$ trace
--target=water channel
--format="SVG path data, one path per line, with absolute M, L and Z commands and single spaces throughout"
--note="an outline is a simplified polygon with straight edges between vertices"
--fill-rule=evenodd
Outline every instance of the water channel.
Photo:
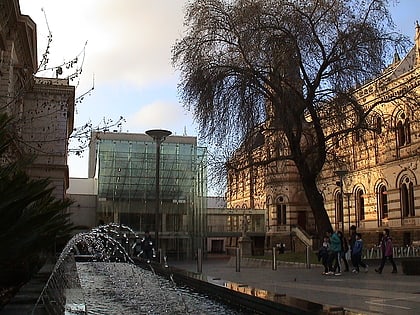
M 172 277 L 167 279 L 155 273 L 151 264 L 149 264 L 150 270 L 139 267 L 133 262 L 128 252 L 133 241 L 138 237 L 129 228 L 114 224 L 110 224 L 92 230 L 86 233 L 81 233 L 73 237 L 62 251 L 52 272 L 31 314 L 37 314 L 40 305 L 49 314 L 63 314 L 67 315 L 90 314 L 94 315 L 119 314 L 129 315 L 148 314 L 203 314 L 214 315 L 218 314 L 237 315 L 249 314 L 234 307 L 215 300 L 204 294 L 196 292 L 188 287 L 177 285 Z M 79 257 L 78 263 L 75 257 Z
M 237 315 L 244 314 L 237 310 L 213 300 L 202 294 L 197 293 L 186 287 L 180 287 L 171 281 L 154 274 L 152 271 L 148 271 L 131 264 L 124 263 L 85 262 L 87 263 L 77 263 L 77 269 L 86 307 L 87 314 L 97 315 L 114 314 L 136 315 L 141 314 L 206 314 L 213 315 L 226 314 Z M 67 309 L 67 314 L 72 314 L 71 309 Z

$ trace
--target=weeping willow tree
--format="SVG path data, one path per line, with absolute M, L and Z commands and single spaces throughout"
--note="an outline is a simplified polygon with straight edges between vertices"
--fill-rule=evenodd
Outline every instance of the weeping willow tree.
M 67 207 L 72 203 L 68 200 L 59 200 L 52 196 L 53 189 L 48 179 L 30 179 L 24 170 L 31 162 L 33 158 L 22 156 L 16 160 L 16 156 L 11 157 L 11 152 L 15 152 L 14 147 L 14 133 L 11 127 L 11 120 L 4 114 L 0 114 L 0 219 L 0 275 L 0 286 L 18 284 L 29 279 L 32 274 L 44 263 L 48 255 L 54 254 L 55 246 L 67 242 L 73 229 L 66 212 Z
M 367 122 L 373 107 L 367 108 L 359 103 L 352 93 L 355 87 L 380 74 L 397 48 L 403 50 L 409 40 L 393 31 L 394 26 L 389 11 L 389 2 L 384 0 L 350 1 L 328 0 L 196 0 L 187 5 L 185 22 L 187 29 L 185 34 L 173 47 L 173 63 L 181 74 L 180 89 L 181 97 L 187 109 L 192 111 L 200 127 L 200 133 L 210 142 L 220 145 L 242 144 L 242 154 L 252 154 L 252 148 L 246 149 L 246 145 L 256 132 L 264 133 L 266 140 L 272 136 L 283 138 L 277 154 L 264 162 L 268 164 L 275 160 L 292 161 L 296 167 L 319 232 L 330 230 L 331 224 L 317 185 L 317 179 L 327 160 L 328 152 L 327 142 L 342 137 L 356 130 L 374 130 Z M 229 167 L 235 167 L 230 163 L 225 163 Z

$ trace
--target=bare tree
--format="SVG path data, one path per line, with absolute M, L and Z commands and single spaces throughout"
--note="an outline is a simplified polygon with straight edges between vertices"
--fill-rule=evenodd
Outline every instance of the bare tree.
M 331 229 L 331 224 L 323 203 L 323 198 L 317 187 L 317 178 L 327 160 L 328 141 L 358 129 L 372 129 L 366 122 L 373 109 L 360 105 L 351 90 L 357 86 L 379 75 L 395 50 L 402 50 L 408 42 L 406 38 L 392 31 L 394 27 L 388 8 L 389 3 L 385 0 L 352 1 L 322 0 L 195 0 L 186 7 L 186 35 L 173 47 L 173 63 L 181 72 L 180 90 L 185 106 L 194 113 L 204 137 L 219 144 L 231 143 L 231 139 L 242 139 L 243 145 L 252 145 L 252 141 L 246 141 L 261 132 L 268 140 L 272 134 L 281 139 L 279 143 L 281 153 L 268 158 L 263 162 L 268 164 L 276 160 L 292 160 L 296 166 L 319 232 Z M 235 167 L 232 163 L 227 163 L 227 167 Z M 253 152 L 246 148 L 241 152 Z
M 51 65 L 50 57 L 53 38 L 47 19 L 46 11 L 42 7 L 48 32 L 46 46 L 38 65 L 31 65 L 23 60 L 17 62 L 6 59 L 13 58 L 12 54 L 5 53 L 0 63 L 0 76 L 9 75 L 2 72 L 6 65 L 15 63 L 19 66 L 14 69 L 8 86 L 0 90 L 0 112 L 8 112 L 12 118 L 9 122 L 18 130 L 23 130 L 23 127 L 32 121 L 49 116 L 53 117 L 63 111 L 62 106 L 51 106 L 47 101 L 44 107 L 52 108 L 47 111 L 31 111 L 30 115 L 23 115 L 21 109 L 23 100 L 34 88 L 37 78 L 48 78 L 64 79 L 72 83 L 78 93 L 80 89 L 79 85 L 82 75 L 87 44 L 87 40 L 81 51 L 75 56 L 59 64 Z M 87 150 L 92 132 L 97 131 L 121 130 L 125 119 L 121 116 L 116 119 L 105 118 L 95 123 L 89 120 L 81 125 L 74 127 L 70 135 L 50 133 L 47 138 L 22 137 L 22 131 L 16 134 L 15 141 L 23 150 L 39 154 L 50 154 L 50 148 L 45 150 L 44 146 L 51 142 L 69 143 L 68 148 L 68 153 L 80 156 Z M 11 40 L 19 30 L 12 18 L 10 3 L 2 2 L 0 8 L 8 14 L 0 17 L 0 29 L 7 40 Z M 94 90 L 94 79 L 90 88 L 80 93 L 74 100 L 76 113 L 80 105 Z

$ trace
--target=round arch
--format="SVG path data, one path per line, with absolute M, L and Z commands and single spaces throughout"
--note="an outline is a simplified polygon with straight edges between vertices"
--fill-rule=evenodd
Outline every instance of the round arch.
M 355 217 L 357 226 L 361 226 L 361 221 L 365 220 L 365 200 L 364 200 L 366 192 L 366 188 L 363 184 L 359 183 L 359 184 L 354 185 L 353 190 L 354 205 L 355 211 Z
M 402 218 L 413 217 L 415 216 L 415 204 L 414 191 L 414 187 L 417 183 L 416 177 L 411 170 L 403 170 L 397 178 L 397 187 L 400 193 L 400 202 L 401 216 Z

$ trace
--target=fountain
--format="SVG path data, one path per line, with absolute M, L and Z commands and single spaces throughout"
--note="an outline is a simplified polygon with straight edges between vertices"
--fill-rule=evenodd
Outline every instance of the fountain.
M 233 308 L 211 300 L 206 296 L 193 291 L 186 286 L 182 287 L 176 285 L 174 281 L 157 275 L 154 271 L 153 264 L 148 264 L 149 270 L 136 266 L 129 253 L 138 237 L 132 230 L 125 226 L 113 223 L 92 229 L 90 232 L 77 234 L 67 244 L 60 255 L 55 266 L 33 309 L 32 314 L 44 313 L 73 315 L 78 314 L 162 314 L 166 313 L 175 314 L 228 314 L 237 315 L 242 314 Z
M 36 303 L 32 310 L 32 315 L 45 314 L 63 314 L 67 315 L 86 314 L 98 315 L 107 314 L 219 314 L 239 315 L 244 314 L 343 314 L 342 308 L 326 309 L 323 305 L 247 286 L 216 278 L 171 267 L 163 256 L 164 262 L 150 262 L 130 255 L 138 236 L 128 227 L 117 224 L 108 224 L 94 229 L 89 232 L 76 235 L 69 241 L 60 255 L 55 266 Z

